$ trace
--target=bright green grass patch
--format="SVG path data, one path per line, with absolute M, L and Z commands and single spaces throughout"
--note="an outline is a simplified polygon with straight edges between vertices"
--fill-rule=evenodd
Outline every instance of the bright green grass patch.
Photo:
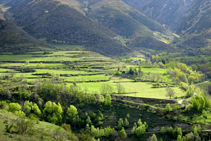
M 14 67 L 15 66 L 19 67 L 20 66 L 24 66 L 26 64 L 24 63 L 4 63 L 0 65 L 0 66 L 4 66 L 9 67 L 9 66 Z
M 81 60 L 79 58 L 75 58 L 67 57 L 63 56 L 65 57 L 39 57 L 35 58 L 35 57 L 30 59 L 29 61 L 76 61 Z
M 138 92 L 135 94 L 128 94 L 128 96 L 141 97 L 156 98 L 165 99 L 169 99 L 169 97 L 166 97 L 166 91 L 165 89 L 167 88 L 150 88 L 152 87 L 152 83 L 146 82 L 138 82 L 134 83 L 122 83 L 122 84 L 125 88 L 128 93 L 128 91 L 131 92 Z M 175 92 L 175 96 L 180 97 L 185 95 L 185 93 L 184 93 L 177 87 L 173 88 L 172 88 Z
M 40 63 L 27 63 L 29 64 L 21 63 L 3 63 L 5 64 L 1 64 L 0 66 L 10 66 L 15 67 L 13 66 L 21 67 L 19 66 L 26 67 L 38 67 L 36 66 Z M 43 67 L 66 67 L 66 65 L 61 63 L 60 64 L 58 63 L 41 63 L 45 66 Z
M 124 87 L 127 93 L 136 93 L 134 94 L 124 94 L 125 96 L 140 97 L 152 98 L 165 99 L 169 99 L 169 97 L 166 97 L 166 92 L 165 88 L 151 88 L 152 84 L 151 86 L 152 83 L 146 82 L 125 82 L 127 83 L 123 82 L 125 83 L 121 83 Z M 88 88 L 89 92 L 96 92 L 100 93 L 100 89 L 103 84 L 108 84 L 114 88 L 114 91 L 112 92 L 117 92 L 116 83 L 112 83 L 113 81 L 113 80 L 108 82 L 92 83 L 78 83 L 77 85 L 81 87 L 83 89 Z M 172 88 L 175 92 L 175 97 L 180 97 L 185 95 L 185 93 L 181 91 L 178 87 L 174 87 L 176 88 Z M 69 85 L 73 85 L 71 84 L 66 84 Z
M 33 59 L 32 55 L 0 55 L 0 61 L 27 61 L 31 59 L 32 57 Z
M 62 64 L 56 63 L 41 63 L 45 66 L 43 67 L 66 67 L 66 65 L 61 63 Z M 39 63 L 30 63 L 24 66 L 29 67 L 37 67 L 38 64 L 39 66 Z
M 9 71 L 14 71 L 16 70 L 10 69 L 8 69 L 0 68 L 0 72 Z
M 102 85 L 107 84 L 108 84 L 114 88 L 116 89 L 116 84 L 109 81 L 110 82 L 100 82 L 94 83 L 96 82 L 86 83 L 78 83 L 77 86 L 80 86 L 83 91 L 85 88 L 87 88 L 89 92 L 96 92 L 100 93 L 100 89 Z M 69 86 L 73 84 L 71 83 L 66 84 Z
M 68 81 L 86 81 L 95 80 L 93 81 L 100 80 L 109 80 L 109 76 L 101 75 L 92 75 L 90 76 L 85 76 L 71 77 L 60 77 L 62 78 L 66 78 L 63 80 Z
M 62 74 L 90 74 L 90 72 L 81 71 L 71 70 L 68 71 L 64 70 L 55 70 L 51 69 L 53 70 L 49 69 L 36 69 L 36 72 L 34 73 L 47 73 Z

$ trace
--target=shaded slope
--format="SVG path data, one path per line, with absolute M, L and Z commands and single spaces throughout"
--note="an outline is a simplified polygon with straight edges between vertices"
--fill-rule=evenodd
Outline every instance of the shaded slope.
M 119 55 L 130 51 L 123 47 L 119 42 L 114 40 L 112 36 L 116 36 L 113 32 L 108 29 L 98 25 L 96 22 L 85 16 L 80 12 L 69 6 L 58 1 L 46 0 L 34 0 L 36 1 L 28 0 L 22 1 L 18 0 L 8 4 L 11 6 L 10 12 L 14 13 L 13 17 L 17 25 L 20 26 L 31 35 L 37 38 L 46 39 L 48 43 L 53 43 L 60 42 L 68 44 L 84 45 L 87 50 L 95 51 L 100 53 L 104 55 Z
M 43 46 L 47 46 L 40 43 L 39 42 L 24 31 L 13 24 L 7 21 L 3 20 L 0 19 L 0 49 L 1 53 L 7 52 L 20 53 L 24 53 L 28 51 L 36 51 L 41 49 L 37 47 Z

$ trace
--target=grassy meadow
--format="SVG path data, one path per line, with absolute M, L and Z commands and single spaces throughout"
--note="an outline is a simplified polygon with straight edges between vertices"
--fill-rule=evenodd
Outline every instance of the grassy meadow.
M 129 65 L 101 55 L 93 52 L 87 51 L 59 51 L 49 54 L 44 54 L 44 52 L 33 52 L 23 55 L 0 55 L 0 71 L 1 75 L 11 74 L 15 77 L 23 77 L 28 83 L 32 83 L 37 79 L 42 81 L 43 80 L 49 78 L 53 75 L 60 75 L 60 80 L 68 86 L 72 86 L 75 81 L 81 89 L 85 89 L 92 93 L 101 93 L 101 86 L 107 84 L 113 87 L 113 94 L 117 93 L 117 83 L 121 83 L 125 90 L 124 96 L 139 97 L 155 98 L 162 99 L 170 99 L 166 96 L 166 92 L 165 88 L 152 88 L 152 82 L 135 82 L 129 78 L 124 78 L 113 76 L 113 72 L 119 67 L 126 66 L 126 70 L 131 67 L 139 69 L 137 65 Z M 160 74 L 170 82 L 171 80 L 169 75 L 163 75 L 166 73 L 166 69 L 156 68 L 141 68 L 141 69 L 145 75 L 152 74 Z M 173 88 L 176 97 L 180 97 L 185 94 L 177 87 Z M 132 59 L 139 59 L 143 61 L 145 60 L 144 56 L 139 55 Z M 33 69 L 33 72 L 27 72 L 21 71 L 28 68 Z

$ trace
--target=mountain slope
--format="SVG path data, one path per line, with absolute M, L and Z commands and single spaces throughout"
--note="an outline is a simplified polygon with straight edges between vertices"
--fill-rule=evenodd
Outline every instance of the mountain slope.
M 183 16 L 181 23 L 179 24 L 179 28 L 177 30 L 178 33 L 181 32 L 190 34 L 195 33 L 193 34 L 198 34 L 204 32 L 209 29 L 211 28 L 211 23 L 210 25 L 211 19 L 211 1 L 209 0 L 196 0 L 194 4 L 190 10 L 189 10 L 187 14 Z
M 43 0 L 24 0 L 26 1 L 16 0 L 18 1 L 13 1 L 7 5 L 11 6 L 10 12 L 14 13 L 13 18 L 15 19 L 15 23 L 29 33 L 29 34 L 38 39 L 44 39 L 50 43 L 56 43 L 60 42 L 68 44 L 83 45 L 89 50 L 98 52 L 104 55 L 118 55 L 123 54 L 126 52 L 131 52 L 127 48 L 123 47 L 121 43 L 112 38 L 117 35 L 108 29 L 101 26 L 97 23 L 80 12 L 66 4 L 62 3 L 61 1 Z
M 41 47 L 49 48 L 49 46 L 45 44 L 39 42 L 39 41 L 32 37 L 20 28 L 13 24 L 8 21 L 5 21 L 4 14 L 4 8 L 1 4 L 0 6 L 0 44 L 0 52 L 3 53 L 9 52 L 16 53 L 25 53 L 29 51 L 34 51 L 41 50 Z
M 29 51 L 33 51 L 42 50 L 38 47 L 44 46 L 45 47 L 49 47 L 46 45 L 42 44 L 38 41 L 32 37 L 24 31 L 13 24 L 7 21 L 0 19 L 0 52 L 2 53 L 6 52 L 19 53 L 25 53 Z
M 101 0 L 96 2 L 95 0 L 88 0 L 89 4 L 87 8 L 88 9 L 87 16 L 93 19 L 106 27 L 110 29 L 119 35 L 123 37 L 129 38 L 131 40 L 130 41 L 126 43 L 131 47 L 145 48 L 149 49 L 153 49 L 157 50 L 157 44 L 165 44 L 162 48 L 158 48 L 160 49 L 158 50 L 163 49 L 171 48 L 171 47 L 164 43 L 167 43 L 173 41 L 174 37 L 175 36 L 165 29 L 165 28 L 155 21 L 145 16 L 145 15 L 129 6 L 123 2 L 119 0 Z M 164 36 L 168 38 L 163 39 Z
M 132 7 L 138 10 L 146 15 L 151 18 L 163 25 L 165 25 L 166 28 L 171 30 L 172 31 L 176 31 L 177 28 L 179 23 L 180 23 L 181 19 L 187 12 L 191 7 L 193 3 L 195 0 L 153 0 L 122 0 L 126 3 Z

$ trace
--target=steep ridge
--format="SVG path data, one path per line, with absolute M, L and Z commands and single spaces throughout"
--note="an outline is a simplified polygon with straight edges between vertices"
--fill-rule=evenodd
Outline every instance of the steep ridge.
M 52 0 L 27 0 L 23 1 L 21 0 L 17 0 L 11 2 L 6 5 L 12 7 L 9 11 L 13 13 L 13 18 L 15 19 L 15 23 L 29 33 L 29 34 L 38 39 L 43 39 L 50 43 L 56 43 L 60 42 L 68 44 L 77 45 L 84 45 L 87 50 L 95 51 L 104 55 L 120 55 L 131 51 L 123 46 L 120 42 L 113 39 L 116 34 L 104 27 L 99 25 L 98 23 L 87 17 L 83 14 L 70 6 L 60 1 Z
M 196 0 L 193 6 L 188 12 L 182 19 L 178 29 L 177 30 L 178 33 L 187 34 L 190 36 L 182 45 L 186 47 L 199 48 L 210 48 L 211 46 L 211 32 L 210 34 L 211 28 L 211 5 L 211 1 L 207 0 Z
M 175 31 L 176 31 L 180 22 L 182 18 L 191 8 L 193 4 L 196 0 L 154 0 L 123 0 L 125 3 L 138 10 L 143 13 L 147 16 L 153 19 L 163 25 L 168 29 L 169 29 L 174 32 Z
M 184 15 L 178 29 L 177 30 L 178 33 L 181 32 L 190 34 L 195 33 L 193 34 L 198 34 L 204 32 L 209 29 L 211 28 L 211 23 L 210 25 L 211 19 L 211 1 L 209 0 L 197 0 L 194 4 L 192 8 L 190 9 L 186 15 Z

